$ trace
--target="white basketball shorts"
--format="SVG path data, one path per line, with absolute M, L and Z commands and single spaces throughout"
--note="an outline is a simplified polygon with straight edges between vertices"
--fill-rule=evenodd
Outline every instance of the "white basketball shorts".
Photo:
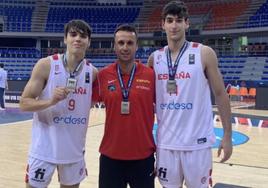
M 84 160 L 79 161 L 79 162 L 67 164 L 55 164 L 44 161 L 30 157 L 29 157 L 26 175 L 25 180 L 28 184 L 34 187 L 43 188 L 44 188 L 48 187 L 49 183 L 50 183 L 55 170 L 57 167 L 58 175 L 58 179 L 61 185 L 75 185 L 79 183 L 87 176 L 87 172 L 86 165 Z
M 166 188 L 175 188 L 182 187 L 184 181 L 187 187 L 188 188 L 207 188 L 211 186 L 212 182 L 211 176 L 212 170 L 212 152 L 210 147 L 205 149 L 190 151 L 182 151 L 170 150 L 158 148 L 157 151 L 156 161 L 157 173 L 158 178 L 162 186 Z

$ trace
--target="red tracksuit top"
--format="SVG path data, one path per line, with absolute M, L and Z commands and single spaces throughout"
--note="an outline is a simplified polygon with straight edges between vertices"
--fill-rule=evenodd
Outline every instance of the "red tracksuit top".
M 153 70 L 140 63 L 136 62 L 136 71 L 129 94 L 130 110 L 130 115 L 121 115 L 121 108 L 122 94 L 119 81 L 117 74 L 117 61 L 101 70 L 98 75 L 98 82 L 96 87 L 93 92 L 93 99 L 104 102 L 106 109 L 106 114 L 104 135 L 99 149 L 100 153 L 114 159 L 123 160 L 137 160 L 147 158 L 155 151 L 155 147 L 152 132 L 154 121 L 154 111 L 155 89 L 155 79 Z M 126 86 L 130 76 L 129 74 L 122 74 L 124 85 Z

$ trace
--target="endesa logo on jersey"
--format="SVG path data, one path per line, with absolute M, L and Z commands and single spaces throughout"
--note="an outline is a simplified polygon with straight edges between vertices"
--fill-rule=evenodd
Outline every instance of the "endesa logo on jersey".
M 87 121 L 88 120 L 84 117 L 74 117 L 70 115 L 70 116 L 63 117 L 59 117 L 57 116 L 53 118 L 53 122 L 56 124 L 60 124 L 73 125 L 85 125 Z
M 175 79 L 190 79 L 191 77 L 190 73 L 189 72 L 185 72 L 183 71 L 179 73 L 176 73 L 175 75 Z M 158 74 L 157 76 L 158 80 L 165 80 L 169 79 L 169 74 L 165 73 L 167 74 Z
M 193 109 L 193 104 L 191 103 L 177 103 L 173 101 L 169 103 L 161 103 L 160 105 L 160 109 L 163 110 L 189 110 Z

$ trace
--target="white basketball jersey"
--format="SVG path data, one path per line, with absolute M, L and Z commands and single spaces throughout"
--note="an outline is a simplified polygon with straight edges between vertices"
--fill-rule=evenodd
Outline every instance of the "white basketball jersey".
M 85 60 L 83 60 L 82 69 L 75 77 L 77 79 L 77 83 L 75 91 L 68 94 L 67 98 L 44 110 L 34 113 L 32 132 L 32 142 L 30 150 L 30 156 L 35 158 L 53 163 L 63 164 L 76 162 L 83 159 L 85 143 L 89 117 L 89 113 L 91 106 L 93 66 Z M 54 89 L 59 86 L 64 87 L 66 86 L 66 81 L 70 74 L 65 70 L 61 56 L 58 54 L 50 57 L 51 63 L 51 68 L 48 80 L 44 89 L 40 97 L 39 98 L 44 100 L 52 98 Z
M 177 92 L 172 94 L 168 93 L 166 87 L 169 76 L 166 52 L 167 46 L 154 52 L 154 68 L 156 75 L 156 108 L 158 128 L 157 133 L 157 147 L 174 150 L 193 150 L 211 147 L 215 141 L 215 136 L 213 126 L 212 106 L 211 102 L 209 85 L 203 70 L 201 60 L 201 44 L 189 42 L 186 50 L 180 59 L 175 78 L 177 86 Z

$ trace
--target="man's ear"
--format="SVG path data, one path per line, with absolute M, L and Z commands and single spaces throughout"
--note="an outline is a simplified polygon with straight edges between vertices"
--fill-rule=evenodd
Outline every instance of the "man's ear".
M 188 17 L 185 21 L 186 27 L 185 29 L 187 30 L 190 26 L 190 22 Z
M 89 48 L 91 44 L 91 40 L 89 38 L 88 48 Z
M 165 32 L 164 24 L 165 26 L 165 20 L 162 19 L 162 28 Z
M 67 42 L 66 40 L 66 37 L 64 37 L 64 42 L 65 46 Z

